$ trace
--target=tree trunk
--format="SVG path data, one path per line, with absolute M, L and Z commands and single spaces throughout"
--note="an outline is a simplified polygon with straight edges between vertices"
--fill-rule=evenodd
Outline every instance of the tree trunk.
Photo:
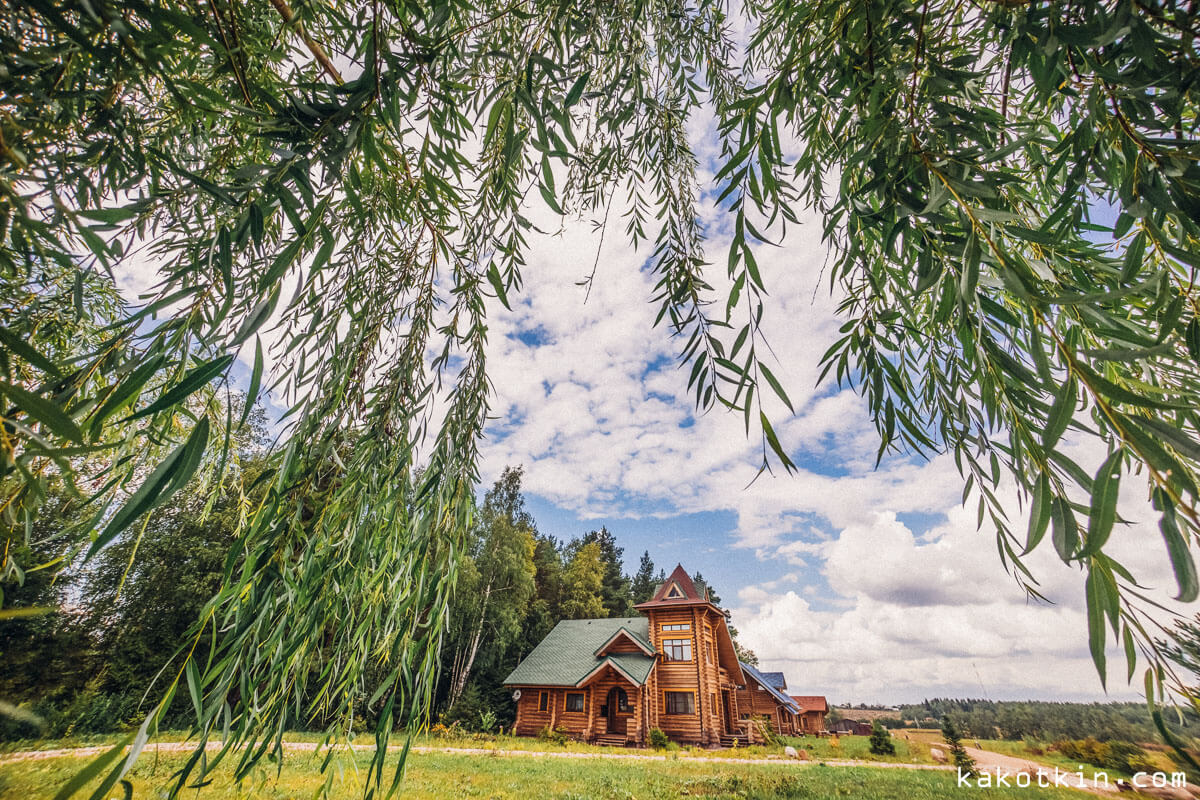
M 469 644 L 465 652 L 461 650 L 456 656 L 452 674 L 451 686 L 448 698 L 447 709 L 453 708 L 461 696 L 464 690 L 479 647 L 492 589 L 490 580 L 485 589 L 479 617 Z

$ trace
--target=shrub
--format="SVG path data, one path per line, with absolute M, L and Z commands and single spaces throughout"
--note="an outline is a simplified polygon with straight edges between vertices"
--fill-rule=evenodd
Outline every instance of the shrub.
M 1109 756 L 1109 746 L 1091 737 L 1074 740 L 1066 739 L 1056 742 L 1054 748 L 1068 758 L 1092 765 L 1099 766 L 1103 765 Z
M 547 725 L 539 731 L 538 736 L 539 740 L 548 741 L 560 745 L 565 745 L 569 739 L 566 731 L 560 727 L 552 729 Z
M 658 750 L 666 749 L 669 744 L 669 740 L 665 733 L 660 729 L 656 727 L 649 730 L 649 743 L 652 748 Z
M 873 722 L 873 728 L 869 743 L 870 752 L 875 755 L 895 755 L 895 746 L 891 739 L 890 735 L 878 719 Z
M 1151 762 L 1142 748 L 1132 742 L 1117 740 L 1106 742 L 1100 742 L 1091 737 L 1080 740 L 1060 740 L 1053 746 L 1066 757 L 1095 766 L 1118 771 L 1131 775 L 1141 772 L 1153 772 L 1156 766 Z

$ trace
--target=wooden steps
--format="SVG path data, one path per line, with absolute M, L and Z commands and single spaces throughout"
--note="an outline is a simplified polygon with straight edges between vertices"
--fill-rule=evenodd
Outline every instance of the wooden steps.
M 593 743 L 597 745 L 617 747 L 627 747 L 629 744 L 626 734 L 600 734 L 595 737 Z

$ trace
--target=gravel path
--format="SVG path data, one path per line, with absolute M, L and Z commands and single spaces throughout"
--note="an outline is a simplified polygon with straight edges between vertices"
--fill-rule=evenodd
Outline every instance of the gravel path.
M 750 758 L 673 755 L 619 751 L 590 753 L 450 747 L 412 746 L 411 752 L 471 756 L 630 760 L 664 761 L 675 760 L 698 763 L 771 764 L 815 764 L 815 761 L 797 761 L 780 756 L 776 758 Z M 71 757 L 82 758 L 98 755 L 110 749 L 110 745 L 47 750 L 22 751 L 0 755 L 0 764 L 24 761 Z M 833 766 L 856 766 L 928 770 L 950 770 L 948 766 L 852 760 L 827 760 L 821 763 Z M 149 743 L 143 752 L 189 752 L 195 745 L 186 742 Z M 317 744 L 310 742 L 284 742 L 284 749 L 295 752 L 311 752 L 317 750 Z M 355 750 L 372 750 L 374 745 L 352 745 Z M 210 742 L 206 747 L 211 750 L 221 749 L 220 742 Z M 402 746 L 390 746 L 388 751 L 400 751 Z
M 1036 762 L 1025 759 L 970 747 L 965 747 L 968 754 L 975 759 L 978 767 L 992 776 L 992 784 L 997 785 L 996 775 L 1003 775 L 1011 785 L 1015 785 L 1015 777 L 1022 773 L 1030 775 L 1033 783 L 1037 784 L 1041 775 L 1051 786 L 1055 784 L 1056 778 L 1061 779 L 1063 785 L 1073 788 L 1080 788 L 1098 794 L 1113 794 L 1119 791 L 1114 781 L 1109 783 L 1094 781 L 1086 778 L 1081 780 L 1076 773 L 1066 773 Z

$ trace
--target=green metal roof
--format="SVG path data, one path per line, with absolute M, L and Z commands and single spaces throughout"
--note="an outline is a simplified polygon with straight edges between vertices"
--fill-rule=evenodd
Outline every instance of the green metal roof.
M 654 658 L 641 654 L 621 653 L 598 657 L 596 651 L 622 629 L 645 645 L 650 650 L 648 621 L 646 617 L 604 619 L 562 620 L 504 680 L 505 685 L 577 686 L 607 663 L 637 685 L 644 685 L 654 664 Z

